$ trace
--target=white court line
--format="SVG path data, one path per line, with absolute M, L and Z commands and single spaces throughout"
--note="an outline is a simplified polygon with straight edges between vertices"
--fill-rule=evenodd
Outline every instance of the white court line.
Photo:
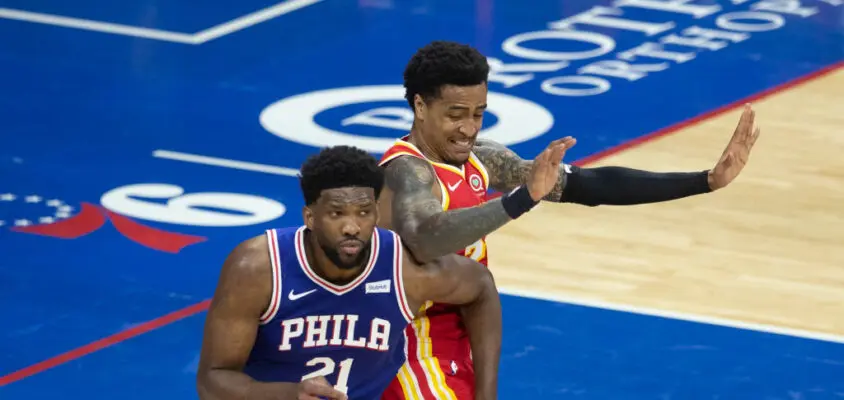
M 206 42 L 232 33 L 277 17 L 323 1 L 324 0 L 288 0 L 227 22 L 202 31 L 193 35 L 196 44 L 201 44 Z
M 67 17 L 49 14 L 38 13 L 4 8 L 0 8 L 0 18 L 12 19 L 16 20 L 85 30 L 151 39 L 187 44 L 195 44 L 194 35 L 190 34 L 159 30 L 91 20 Z
M 741 321 L 663 310 L 610 303 L 601 301 L 581 299 L 527 290 L 504 288 L 499 288 L 499 292 L 503 294 L 548 301 L 630 313 L 692 322 L 760 332 L 844 344 L 844 336 L 761 324 L 750 323 Z
M 164 150 L 153 150 L 153 157 L 173 160 L 201 164 L 257 172 L 287 176 L 298 177 L 299 171 L 295 169 L 288 168 L 271 165 L 248 162 L 200 155 Z
M 86 19 L 5 8 L 0 8 L 0 18 L 65 27 L 111 34 L 137 37 L 186 44 L 199 45 L 232 33 L 320 2 L 325 0 L 287 0 L 274 5 L 217 25 L 193 34 L 132 26 Z

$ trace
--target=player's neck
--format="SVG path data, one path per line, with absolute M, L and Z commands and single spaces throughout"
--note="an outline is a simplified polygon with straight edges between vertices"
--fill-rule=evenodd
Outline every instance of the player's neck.
M 325 253 L 317 242 L 315 237 L 308 231 L 306 231 L 305 250 L 305 254 L 308 264 L 315 273 L 322 278 L 332 283 L 341 285 L 351 281 L 361 274 L 369 258 L 364 256 L 364 260 L 360 265 L 350 269 L 344 269 L 337 267 Z M 368 247 L 365 251 L 368 253 Z
M 433 147 L 426 143 L 421 133 L 415 125 L 411 131 L 408 137 L 408 142 L 414 145 L 428 160 L 439 163 L 446 163 L 437 154 Z

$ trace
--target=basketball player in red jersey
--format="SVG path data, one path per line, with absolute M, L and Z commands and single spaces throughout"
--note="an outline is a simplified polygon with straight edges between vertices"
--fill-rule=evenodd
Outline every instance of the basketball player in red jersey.
M 754 123 L 754 111 L 747 106 L 726 148 L 712 169 L 698 172 L 659 173 L 620 167 L 579 168 L 560 162 L 565 153 L 576 141 L 570 137 L 554 141 L 534 160 L 525 160 L 498 143 L 478 138 L 487 104 L 487 82 L 489 67 L 486 58 L 470 46 L 449 42 L 437 41 L 419 49 L 409 62 L 404 73 L 406 96 L 415 116 L 411 133 L 397 141 L 383 156 L 380 164 L 385 167 L 386 185 L 380 202 L 381 225 L 398 232 L 415 258 L 422 262 L 454 251 L 488 265 L 485 236 L 531 209 L 542 200 L 591 206 L 604 205 L 631 205 L 666 201 L 706 193 L 723 188 L 735 179 L 743 168 L 759 133 Z M 419 310 L 418 317 L 408 329 L 407 361 L 381 400 L 462 399 L 495 399 L 494 394 L 481 393 L 482 388 L 495 386 L 474 379 L 496 379 L 495 374 L 479 373 L 496 368 L 499 360 L 477 357 L 473 361 L 469 340 L 461 322 L 460 310 L 444 305 L 427 303 Z M 486 195 L 488 188 L 504 193 L 500 198 L 490 199 Z

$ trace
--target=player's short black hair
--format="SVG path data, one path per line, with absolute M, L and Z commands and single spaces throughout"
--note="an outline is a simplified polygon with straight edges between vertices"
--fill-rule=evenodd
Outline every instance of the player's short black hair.
M 311 205 L 317 201 L 323 190 L 346 187 L 362 187 L 373 188 L 377 200 L 384 183 L 384 172 L 374 157 L 363 150 L 353 146 L 339 145 L 322 149 L 319 153 L 310 156 L 303 164 L 300 169 L 299 179 L 306 205 Z
M 412 109 L 414 96 L 418 94 L 426 101 L 430 98 L 439 96 L 441 87 L 445 85 L 468 86 L 478 85 L 487 82 L 490 68 L 486 58 L 477 50 L 469 45 L 448 41 L 434 41 L 419 49 L 412 57 L 404 70 L 404 86 L 406 90 L 405 97 Z

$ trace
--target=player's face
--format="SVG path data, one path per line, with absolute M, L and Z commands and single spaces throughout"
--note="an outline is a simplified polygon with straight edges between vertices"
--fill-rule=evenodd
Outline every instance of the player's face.
M 378 217 L 374 189 L 370 188 L 350 187 L 324 190 L 316 204 L 312 209 L 309 216 L 305 215 L 306 223 L 316 237 L 320 246 L 329 259 L 338 267 L 342 269 L 352 269 L 362 264 L 369 254 L 371 237 L 376 226 Z
M 446 85 L 441 88 L 440 97 L 432 99 L 426 104 L 418 95 L 416 100 L 417 116 L 421 124 L 421 132 L 427 145 L 435 152 L 437 157 L 443 162 L 456 165 L 461 165 L 467 161 L 482 126 L 483 118 L 487 105 L 487 84 L 472 86 L 462 86 Z

